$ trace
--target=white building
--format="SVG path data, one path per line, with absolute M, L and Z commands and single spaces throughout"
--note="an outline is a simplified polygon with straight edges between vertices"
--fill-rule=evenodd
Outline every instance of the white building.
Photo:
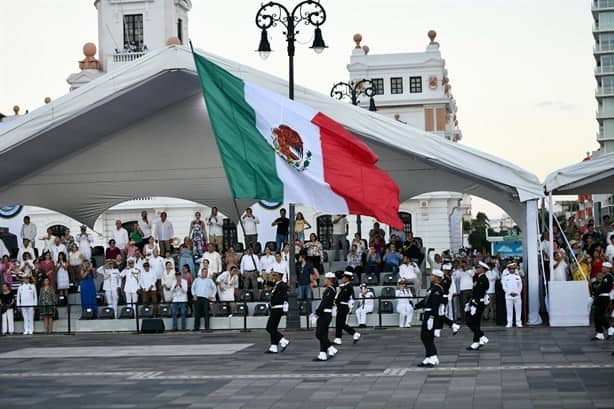
M 445 62 L 441 57 L 434 32 L 428 32 L 431 40 L 425 52 L 381 55 L 368 55 L 367 48 L 354 48 L 348 68 L 351 80 L 370 78 L 378 84 L 376 99 L 379 112 L 454 141 L 460 140 L 462 136 L 456 120 L 456 105 L 451 93 Z M 149 51 L 170 44 L 179 43 L 188 38 L 188 13 L 191 8 L 190 0 L 96 0 L 95 5 L 98 11 L 98 51 L 93 43 L 87 43 L 83 49 L 85 57 L 79 64 L 80 71 L 69 76 L 67 80 L 72 90 L 120 66 L 139 58 Z M 406 224 L 405 229 L 422 238 L 425 245 L 439 250 L 462 247 L 462 219 L 470 213 L 470 198 L 466 195 L 447 192 L 434 192 L 416 197 L 403 203 L 401 207 L 401 215 Z M 177 198 L 140 198 L 112 207 L 100 217 L 94 227 L 96 245 L 103 245 L 111 234 L 116 219 L 129 223 L 139 220 L 141 210 L 148 210 L 152 222 L 162 211 L 166 211 L 175 228 L 175 236 L 182 240 L 188 234 L 189 224 L 195 212 L 200 211 L 205 218 L 210 212 L 210 208 Z M 0 224 L 11 224 L 13 233 L 18 233 L 22 217 L 27 214 L 38 227 L 40 239 L 49 227 L 56 229 L 66 226 L 74 233 L 78 232 L 80 223 L 50 210 L 27 206 L 13 219 Z M 270 223 L 279 215 L 279 207 L 255 204 L 254 213 L 261 219 L 259 242 L 274 240 L 275 232 Z M 313 227 L 307 234 L 315 232 L 325 239 L 332 233 L 330 218 L 311 209 L 298 208 Z M 374 220 L 363 216 L 361 229 L 364 237 L 372 227 Z M 349 216 L 350 236 L 357 230 L 356 217 Z M 238 240 L 242 241 L 241 232 L 238 228 Z
M 362 37 L 359 33 L 354 36 L 355 45 L 347 68 L 350 74 L 350 81 L 355 83 L 363 79 L 370 79 L 374 88 L 374 98 L 378 113 L 392 117 L 400 121 L 455 142 L 462 138 L 462 134 L 458 126 L 456 102 L 451 92 L 451 87 L 445 62 L 439 49 L 439 43 L 435 41 L 436 32 L 431 30 L 427 33 L 430 40 L 424 52 L 385 54 L 369 54 L 369 46 L 361 46 Z M 471 197 L 462 193 L 444 192 L 433 192 L 415 197 L 402 203 L 399 211 L 410 214 L 411 228 L 415 236 L 422 237 L 425 245 L 438 249 L 457 249 L 463 245 L 462 220 L 471 216 Z M 359 104 L 365 108 L 369 107 L 369 101 L 364 97 Z

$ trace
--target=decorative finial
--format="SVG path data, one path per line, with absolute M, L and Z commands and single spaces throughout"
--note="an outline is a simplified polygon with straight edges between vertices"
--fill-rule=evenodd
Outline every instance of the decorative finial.
M 361 46 L 360 44 L 363 38 L 361 34 L 358 33 L 353 36 L 353 39 L 356 44 L 355 48 L 357 49 L 361 48 Z
M 168 46 L 173 45 L 180 45 L 182 44 L 180 39 L 177 37 L 171 37 L 169 38 L 168 38 L 166 43 Z
M 370 50 L 369 46 L 365 45 L 363 46 L 362 47 L 362 48 L 364 52 L 365 55 L 369 55 L 368 54 Z
M 49 97 L 45 97 L 44 102 L 45 104 L 49 104 L 51 102 L 51 98 Z
M 400 121 L 400 114 L 396 113 L 394 116 L 394 119 L 398 121 Z
M 19 113 L 20 107 L 17 105 L 16 104 L 13 108 L 14 115 L 17 115 L 15 116 L 19 115 Z
M 447 76 L 443 78 L 443 84 L 445 85 L 449 83 L 449 79 Z
M 429 30 L 427 34 L 430 40 L 431 45 L 432 44 L 436 44 L 435 39 L 437 35 L 436 31 L 434 30 Z
M 86 57 L 81 61 L 79 61 L 79 68 L 82 70 L 90 69 L 97 70 L 102 70 L 99 62 L 94 56 L 97 50 L 96 45 L 93 43 L 89 42 L 83 45 L 83 53 Z

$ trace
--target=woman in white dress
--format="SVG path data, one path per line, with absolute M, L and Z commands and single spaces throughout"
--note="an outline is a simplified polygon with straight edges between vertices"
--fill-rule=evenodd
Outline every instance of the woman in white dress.
M 397 304 L 396 309 L 399 314 L 399 328 L 407 327 L 411 327 L 411 324 L 413 317 L 414 308 L 409 298 L 407 297 L 412 297 L 413 295 L 411 291 L 407 285 L 407 281 L 403 278 L 398 280 L 399 288 L 395 293 L 397 300 Z
M 567 264 L 564 257 L 565 251 L 560 249 L 559 251 L 555 251 L 554 256 L 554 263 L 552 275 L 550 278 L 551 281 L 567 281 Z
M 148 243 L 144 246 L 143 251 L 144 256 L 149 259 L 149 258 L 153 257 L 153 253 L 155 248 L 156 248 L 155 239 L 151 236 Z
M 91 247 L 93 243 L 93 238 L 91 234 L 87 233 L 87 227 L 83 225 L 81 228 L 80 232 L 75 239 L 78 246 L 80 252 L 85 260 L 90 260 L 92 253 Z
M 164 301 L 170 304 L 172 301 L 172 288 L 176 281 L 175 272 L 173 265 L 169 260 L 165 264 L 165 270 L 162 279 L 162 284 L 164 299 Z
M 70 280 L 68 270 L 68 263 L 66 255 L 64 252 L 59 252 L 56 264 L 56 272 L 57 288 L 60 295 L 68 296 L 68 290 L 70 286 Z
M 217 279 L 218 287 L 218 292 L 220 301 L 235 301 L 235 289 L 238 288 L 238 268 L 234 265 L 229 265 L 228 270 L 219 275 Z

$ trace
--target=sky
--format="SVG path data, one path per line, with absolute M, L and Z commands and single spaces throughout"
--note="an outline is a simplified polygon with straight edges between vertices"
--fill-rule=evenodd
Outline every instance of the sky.
M 459 109 L 457 116 L 463 133 L 462 143 L 510 161 L 535 174 L 542 181 L 549 172 L 581 160 L 587 152 L 597 149 L 594 92 L 592 19 L 589 0 L 320 0 L 327 12 L 327 22 L 321 27 L 328 49 L 319 56 L 309 49 L 313 29 L 307 26 L 298 36 L 295 77 L 297 83 L 328 94 L 332 83 L 349 78 L 346 68 L 353 45 L 352 36 L 361 33 L 372 54 L 419 51 L 427 47 L 427 30 L 436 29 L 441 52 L 446 61 L 453 92 Z M 97 15 L 93 0 L 0 0 L 0 113 L 11 114 L 13 105 L 32 110 L 43 104 L 44 97 L 58 98 L 69 90 L 65 80 L 69 74 L 79 71 L 77 61 L 83 58 L 81 48 L 86 41 L 97 43 Z M 259 32 L 253 20 L 262 0 L 238 0 L 230 1 L 192 0 L 193 8 L 189 15 L 190 37 L 195 46 L 287 79 L 287 58 L 281 28 L 271 31 L 271 45 L 275 52 L 264 62 L 255 51 L 259 40 Z M 474 213 L 484 211 L 493 219 L 503 212 L 495 206 L 474 198 Z M 281 1 L 290 6 L 299 1 Z

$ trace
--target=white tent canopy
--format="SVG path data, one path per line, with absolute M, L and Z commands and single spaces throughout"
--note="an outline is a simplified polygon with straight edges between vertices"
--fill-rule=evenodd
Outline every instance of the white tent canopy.
M 593 159 L 574 164 L 558 170 L 548 175 L 544 183 L 546 191 L 555 194 L 608 194 L 614 192 L 614 153 L 605 154 Z
M 123 201 L 146 196 L 178 197 L 211 206 L 216 205 L 226 214 L 233 214 L 232 202 L 204 105 L 191 53 L 187 47 L 171 46 L 153 52 L 70 93 L 34 111 L 0 126 L 0 157 L 4 166 L 0 178 L 0 205 L 19 203 L 44 207 L 63 213 L 91 226 L 105 210 Z M 379 166 L 388 171 L 400 186 L 402 200 L 431 191 L 456 191 L 476 195 L 496 203 L 522 224 L 523 212 L 521 203 L 541 197 L 542 189 L 536 177 L 514 165 L 468 147 L 448 141 L 386 117 L 335 100 L 306 88 L 296 87 L 295 98 L 334 118 L 363 139 L 380 157 Z M 214 55 L 197 51 L 237 76 L 281 94 L 287 94 L 286 81 Z

